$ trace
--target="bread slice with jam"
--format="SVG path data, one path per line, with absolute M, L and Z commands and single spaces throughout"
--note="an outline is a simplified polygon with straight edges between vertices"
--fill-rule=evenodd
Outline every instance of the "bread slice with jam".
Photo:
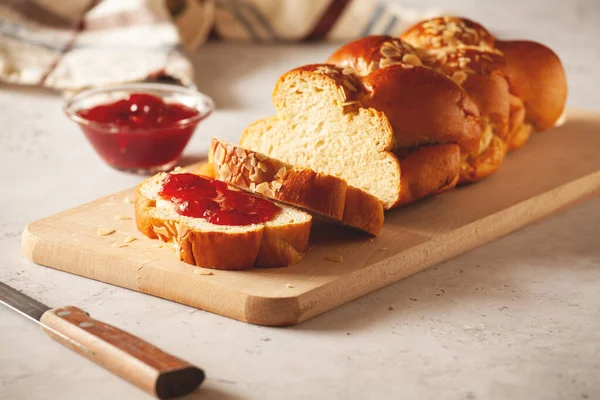
M 230 188 L 223 182 L 189 173 L 181 168 L 171 173 L 160 173 L 143 181 L 136 190 L 135 214 L 138 230 L 149 238 L 157 239 L 172 246 L 180 260 L 192 265 L 223 270 L 242 270 L 254 267 L 279 267 L 296 263 L 302 260 L 307 250 L 312 219 L 311 215 L 295 208 L 273 203 L 257 196 Z

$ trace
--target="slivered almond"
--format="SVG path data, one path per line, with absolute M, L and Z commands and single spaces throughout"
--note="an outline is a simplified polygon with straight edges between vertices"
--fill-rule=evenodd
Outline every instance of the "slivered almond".
M 260 161 L 265 161 L 268 157 L 266 155 L 259 153 L 255 153 L 256 157 Z
M 130 235 L 126 237 L 123 242 L 126 243 L 130 243 L 136 240 L 137 240 L 137 238 L 133 236 Z
M 219 176 L 220 180 L 227 181 L 229 181 L 230 180 L 232 175 L 231 170 L 227 164 L 222 164 L 220 169 L 219 170 Z
M 252 152 L 250 155 L 250 163 L 252 167 L 255 167 L 257 165 L 258 161 L 254 154 Z
M 262 182 L 257 185 L 256 184 L 255 192 L 256 192 L 263 195 L 267 197 L 271 197 L 272 195 L 272 191 L 269 187 L 269 186 L 267 182 Z
M 97 235 L 102 236 L 107 236 L 112 234 L 115 233 L 115 229 L 103 227 L 99 227 L 97 230 Z
M 287 168 L 284 166 L 283 166 L 276 172 L 275 177 L 275 178 L 283 180 L 284 179 L 287 177 Z
M 275 191 L 279 191 L 279 190 L 282 186 L 282 184 L 281 183 L 277 181 L 273 181 L 272 183 L 271 181 L 271 188 Z
M 152 228 L 154 232 L 155 233 L 164 237 L 167 238 L 169 233 L 167 229 L 163 226 L 153 226 L 153 228 Z
M 380 48 L 380 53 L 383 57 L 390 58 L 399 57 L 402 55 L 402 51 L 399 47 L 394 44 L 390 42 L 384 42 Z
M 412 54 L 405 54 L 402 58 L 402 62 L 406 63 L 407 64 L 415 66 L 420 66 L 422 65 L 421 61 L 416 55 Z
M 213 275 L 215 274 L 211 271 L 207 271 L 207 270 L 203 268 L 195 267 L 193 271 L 196 274 L 200 275 L 209 276 Z
M 250 171 L 252 169 L 251 160 L 250 158 L 245 158 L 244 161 L 243 166 L 246 170 Z
M 263 172 L 267 172 L 268 168 L 264 162 L 259 161 L 256 167 Z
M 236 154 L 238 158 L 245 158 L 247 155 L 245 150 L 241 148 L 237 147 L 235 149 L 235 154 Z
M 222 164 L 224 162 L 226 153 L 225 149 L 219 144 L 217 144 L 213 155 L 214 159 L 218 164 Z
M 242 185 L 243 183 L 243 178 L 242 174 L 234 174 L 232 177 L 230 182 L 237 185 Z
M 343 86 L 347 89 L 352 92 L 356 92 L 358 89 L 354 86 L 350 80 L 346 79 L 345 78 L 342 82 Z

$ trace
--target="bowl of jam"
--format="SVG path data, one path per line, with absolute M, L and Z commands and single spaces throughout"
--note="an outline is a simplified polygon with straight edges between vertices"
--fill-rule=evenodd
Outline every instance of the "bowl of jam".
M 102 159 L 112 167 L 120 170 L 146 174 L 169 170 L 174 167 L 182 152 L 200 122 L 214 110 L 214 103 L 209 97 L 193 89 L 169 84 L 145 83 L 133 83 L 83 91 L 66 101 L 64 111 L 69 118 L 78 123 L 88 140 Z

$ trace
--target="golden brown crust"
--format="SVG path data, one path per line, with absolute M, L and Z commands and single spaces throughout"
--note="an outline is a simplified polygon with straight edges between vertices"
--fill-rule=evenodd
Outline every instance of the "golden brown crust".
M 361 99 L 362 104 L 383 112 L 389 119 L 395 134 L 397 148 L 412 147 L 425 144 L 448 143 L 456 143 L 467 152 L 476 148 L 481 132 L 478 119 L 479 113 L 476 106 L 463 89 L 447 77 L 428 68 L 422 67 L 407 68 L 400 66 L 392 66 L 384 69 L 380 69 L 363 78 L 363 83 L 367 93 Z
M 498 136 L 491 134 L 489 140 L 489 144 L 479 154 L 463 156 L 464 158 L 463 162 L 461 162 L 461 167 L 459 180 L 459 184 L 463 184 L 475 182 L 485 178 L 495 172 L 504 159 L 506 152 L 506 145 Z
M 413 149 L 406 154 L 399 154 L 400 161 L 402 168 L 402 182 L 401 198 L 398 205 L 405 205 L 426 197 L 452 189 L 456 184 L 458 180 L 460 168 L 460 147 L 455 144 L 438 144 L 440 145 L 423 146 Z
M 136 191 L 135 208 L 135 217 L 138 230 L 146 236 L 152 239 L 158 239 L 174 247 L 177 257 L 182 261 L 193 265 L 215 269 L 228 270 L 242 270 L 254 267 L 278 267 L 292 264 L 301 260 L 307 250 L 311 221 L 279 226 L 268 226 L 264 225 L 248 227 L 247 231 L 195 231 L 189 228 L 183 223 L 173 220 L 167 220 L 153 217 L 150 211 L 156 206 L 156 202 L 143 196 L 140 187 L 149 180 L 142 182 Z
M 351 226 L 356 227 L 366 232 L 376 235 L 380 232 L 384 222 L 384 215 L 382 203 L 375 197 L 367 194 L 362 190 L 352 186 L 348 186 L 346 192 L 344 212 L 342 219 L 342 223 Z
M 375 235 L 380 231 L 383 221 L 383 206 L 377 198 L 361 190 L 347 185 L 346 181 L 340 178 L 317 172 L 307 168 L 297 168 L 281 161 L 267 156 L 261 153 L 245 149 L 213 138 L 210 151 L 213 155 L 214 168 L 217 178 L 227 183 L 259 195 L 301 208 Z
M 531 123 L 536 131 L 543 131 L 551 128 L 563 112 L 567 95 L 567 88 L 566 73 L 558 56 L 549 48 L 541 44 L 530 41 L 497 41 L 498 49 L 502 51 L 506 59 L 506 72 L 512 92 L 522 100 L 525 106 L 526 114 L 526 120 Z

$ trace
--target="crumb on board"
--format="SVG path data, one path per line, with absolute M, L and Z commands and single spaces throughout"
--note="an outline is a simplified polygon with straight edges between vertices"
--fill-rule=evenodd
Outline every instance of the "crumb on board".
M 136 240 L 137 240 L 137 238 L 133 236 L 130 235 L 128 236 L 124 239 L 124 243 L 130 243 Z
M 386 247 L 382 248 L 380 248 L 380 251 L 386 251 L 389 249 Z
M 215 274 L 211 271 L 199 267 L 195 267 L 193 271 L 196 274 L 200 275 L 209 276 L 213 275 Z
M 114 219 L 117 220 L 130 220 L 133 219 L 129 216 L 124 215 L 120 215 L 116 214 L 118 215 L 114 215 Z
M 339 255 L 330 255 L 325 257 L 326 260 L 334 262 L 342 262 L 343 260 L 343 256 Z
M 288 288 L 294 288 L 294 287 L 291 283 L 287 283 L 286 286 Z
M 129 245 L 126 243 L 114 242 L 116 243 L 111 244 L 111 247 L 119 248 L 126 247 Z
M 100 236 L 107 236 L 112 234 L 115 233 L 115 229 L 103 227 L 99 227 L 97 230 L 97 234 Z
M 123 203 L 128 204 L 133 204 L 133 200 L 128 196 L 125 196 L 123 200 Z

